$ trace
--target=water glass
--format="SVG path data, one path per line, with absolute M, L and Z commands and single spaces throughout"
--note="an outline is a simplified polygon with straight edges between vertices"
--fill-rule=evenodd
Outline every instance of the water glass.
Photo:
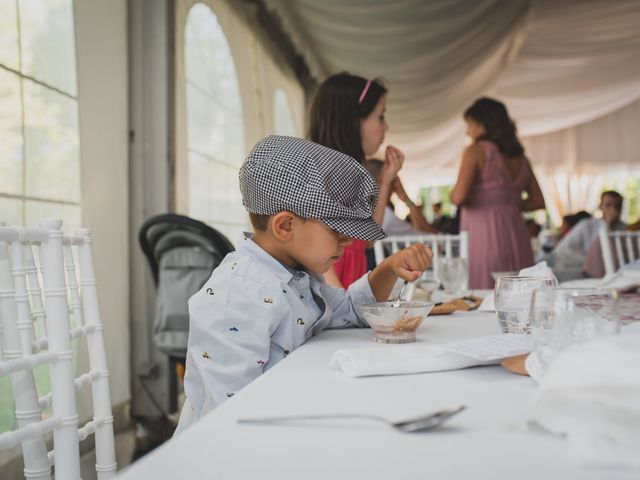
M 443 287 L 446 293 L 457 295 L 464 295 L 468 288 L 468 264 L 467 259 L 459 257 L 441 257 L 437 259 L 438 273 L 439 280 Z
M 616 290 L 596 289 L 562 288 L 551 288 L 535 291 L 532 298 L 531 317 L 531 331 L 533 339 L 535 352 L 543 371 L 547 370 L 553 359 L 560 351 L 570 346 L 598 337 L 619 333 L 621 326 L 621 320 L 617 310 L 617 294 Z
M 425 273 L 417 280 L 415 282 L 416 288 L 417 286 L 416 299 L 420 295 L 420 299 L 428 301 L 432 300 L 433 293 L 439 288 L 440 284 L 439 280 L 427 272 L 423 272 Z
M 534 290 L 542 288 L 552 287 L 556 285 L 555 279 L 548 277 L 503 276 L 497 279 L 494 291 L 494 296 L 495 308 L 499 325 L 503 333 L 512 333 L 525 334 L 530 332 L 529 324 L 530 318 L 531 301 Z

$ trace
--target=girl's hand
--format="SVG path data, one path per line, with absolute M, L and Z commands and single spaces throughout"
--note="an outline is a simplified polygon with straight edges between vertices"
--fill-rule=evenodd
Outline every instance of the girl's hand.
M 416 243 L 390 256 L 385 260 L 395 275 L 410 282 L 417 280 L 431 264 L 433 254 L 430 248 L 421 243 Z
M 404 154 L 398 149 L 392 146 L 388 146 L 385 152 L 385 156 L 384 165 L 380 173 L 381 184 L 391 184 L 402 167 L 404 160 Z

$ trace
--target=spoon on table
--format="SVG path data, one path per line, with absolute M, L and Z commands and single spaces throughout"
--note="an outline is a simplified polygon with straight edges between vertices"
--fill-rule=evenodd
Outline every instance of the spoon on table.
M 382 417 L 368 414 L 332 414 L 310 415 L 293 415 L 274 417 L 251 418 L 239 419 L 237 423 L 250 424 L 278 424 L 298 421 L 311 420 L 350 419 L 355 419 L 357 418 L 375 420 L 386 424 L 397 430 L 407 433 L 426 431 L 437 427 L 456 414 L 466 409 L 466 406 L 462 405 L 455 408 L 441 410 L 431 414 L 410 419 L 398 422 L 392 422 Z
M 400 307 L 401 298 L 408 283 L 407 280 L 404 280 L 404 282 L 399 293 L 397 299 L 390 305 L 393 307 Z

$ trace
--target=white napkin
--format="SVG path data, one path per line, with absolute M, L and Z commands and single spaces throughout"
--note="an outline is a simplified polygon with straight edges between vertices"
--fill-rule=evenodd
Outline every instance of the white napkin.
M 533 266 L 523 269 L 519 272 L 518 276 L 541 277 L 546 277 L 553 278 L 557 282 L 557 278 L 550 267 L 547 265 L 546 261 L 542 261 Z
M 352 377 L 380 375 L 408 374 L 460 369 L 472 366 L 496 364 L 508 357 L 530 352 L 532 348 L 531 335 L 503 334 L 498 335 L 479 337 L 457 342 L 433 345 L 414 344 L 378 346 L 367 348 L 336 351 L 329 362 L 330 368 L 340 370 Z
M 546 261 L 542 261 L 533 266 L 522 269 L 517 275 L 521 277 L 547 277 L 555 279 L 557 283 L 557 279 L 551 268 L 547 265 Z M 480 311 L 495 311 L 494 294 L 491 293 L 485 297 L 478 309 Z
M 627 290 L 633 287 L 640 285 L 640 270 L 629 269 L 631 270 L 620 270 L 612 274 L 609 274 L 601 278 L 595 278 L 579 279 L 568 281 L 562 283 L 562 287 L 581 288 L 608 288 L 622 291 Z
M 575 346 L 560 353 L 540 382 L 539 389 L 531 411 L 532 418 L 549 431 L 567 436 L 572 452 L 579 463 L 597 466 L 620 466 L 640 468 L 640 456 L 637 449 L 640 444 L 640 332 L 601 338 Z

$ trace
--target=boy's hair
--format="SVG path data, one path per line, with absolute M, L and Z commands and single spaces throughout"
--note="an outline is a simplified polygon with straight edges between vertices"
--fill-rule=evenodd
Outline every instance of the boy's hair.
M 252 226 L 255 231 L 266 231 L 268 224 L 269 220 L 273 215 L 266 215 L 256 214 L 249 211 L 249 215 L 250 221 Z
M 379 79 L 373 79 L 369 84 L 366 78 L 343 72 L 330 77 L 321 84 L 315 95 L 310 111 L 309 140 L 346 154 L 357 160 L 360 164 L 364 164 L 365 156 L 362 145 L 360 122 L 371 114 L 381 97 L 388 91 Z

